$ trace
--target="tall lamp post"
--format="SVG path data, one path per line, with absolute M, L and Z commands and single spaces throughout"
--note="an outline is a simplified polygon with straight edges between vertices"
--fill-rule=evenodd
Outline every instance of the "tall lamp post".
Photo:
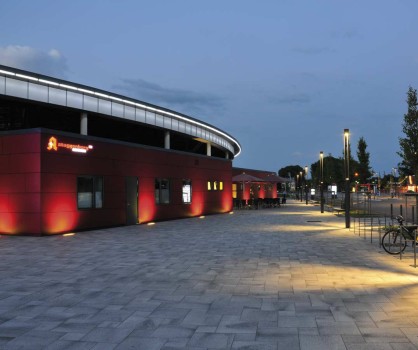
M 298 198 L 299 194 L 299 174 L 296 174 L 295 190 L 296 195 L 296 199 L 300 199 Z
M 350 151 L 349 142 L 349 129 L 344 129 L 344 162 L 345 184 L 345 214 L 346 228 L 350 228 L 350 183 L 349 164 L 350 158 L 349 149 Z
M 307 182 L 308 174 L 308 166 L 305 166 L 305 195 L 306 205 L 308 205 L 308 186 Z
M 300 171 L 300 201 L 303 202 L 303 178 L 304 180 L 303 175 L 303 171 Z
M 323 151 L 320 151 L 320 155 L 319 159 L 320 165 L 320 203 L 321 213 L 324 213 L 324 205 L 323 186 Z

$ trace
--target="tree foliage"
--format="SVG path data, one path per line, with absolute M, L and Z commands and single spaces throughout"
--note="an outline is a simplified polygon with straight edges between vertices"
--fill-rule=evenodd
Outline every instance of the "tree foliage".
M 301 171 L 304 172 L 304 168 L 298 165 L 290 165 L 279 169 L 278 173 L 280 177 L 289 178 L 289 174 L 291 178 L 295 178 L 298 173 L 299 175 Z
M 327 186 L 333 184 L 337 184 L 338 188 L 343 188 L 345 183 L 344 168 L 344 164 L 343 157 L 339 158 L 333 157 L 330 153 L 328 156 L 324 156 L 323 163 L 323 175 L 324 185 Z M 311 165 L 311 169 L 313 182 L 315 185 L 319 185 L 320 179 L 320 175 L 319 160 Z M 354 173 L 357 168 L 359 163 L 351 157 L 351 152 L 350 154 L 350 178 L 353 179 Z
M 367 144 L 364 138 L 362 137 L 361 136 L 358 142 L 357 155 L 358 159 L 357 168 L 355 169 L 357 174 L 358 174 L 358 181 L 362 184 L 367 183 L 368 180 L 372 175 L 370 168 L 369 161 L 370 155 L 368 151 L 367 153 Z
M 413 175 L 418 176 L 418 133 L 417 90 L 409 87 L 407 94 L 407 99 L 408 109 L 406 114 L 404 114 L 404 120 L 402 126 L 402 130 L 405 136 L 406 137 L 399 137 L 400 151 L 396 153 L 401 157 L 402 161 L 398 164 L 399 172 L 403 175 Z

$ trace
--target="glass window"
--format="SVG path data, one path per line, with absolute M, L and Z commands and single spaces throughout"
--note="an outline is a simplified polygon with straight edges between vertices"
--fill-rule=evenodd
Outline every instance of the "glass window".
M 207 183 L 207 190 L 210 191 L 212 190 L 211 182 L 209 180 Z
M 218 182 L 216 181 L 214 181 L 213 186 L 213 188 L 215 191 L 218 190 Z
M 233 198 L 237 198 L 237 184 L 232 184 L 232 194 Z
M 223 191 L 223 181 L 220 181 L 219 184 L 219 190 L 222 191 Z
M 95 199 L 95 208 L 102 208 L 103 206 L 103 178 L 101 177 L 95 177 L 94 180 L 95 196 L 94 201 Z
M 78 209 L 92 208 L 93 206 L 93 195 L 92 197 L 93 189 L 93 178 L 91 177 L 78 177 L 77 183 Z
M 156 204 L 160 204 L 160 181 L 159 179 L 155 179 L 155 202 Z
M 156 204 L 169 204 L 170 202 L 170 181 L 167 179 L 156 179 L 155 182 L 155 198 Z
M 182 189 L 182 197 L 183 203 L 191 203 L 192 187 L 191 180 L 183 180 Z
M 79 209 L 98 208 L 103 208 L 103 177 L 87 176 L 81 176 L 77 178 L 77 204 Z

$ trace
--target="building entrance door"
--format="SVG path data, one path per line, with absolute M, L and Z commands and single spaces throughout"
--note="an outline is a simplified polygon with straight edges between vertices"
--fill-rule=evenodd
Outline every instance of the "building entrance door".
M 138 223 L 138 178 L 130 176 L 126 178 L 126 225 L 133 225 Z

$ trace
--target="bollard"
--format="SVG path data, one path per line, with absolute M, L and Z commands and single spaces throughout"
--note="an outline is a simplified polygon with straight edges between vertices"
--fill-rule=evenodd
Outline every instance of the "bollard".
M 400 215 L 403 216 L 403 207 L 401 203 L 400 208 Z

